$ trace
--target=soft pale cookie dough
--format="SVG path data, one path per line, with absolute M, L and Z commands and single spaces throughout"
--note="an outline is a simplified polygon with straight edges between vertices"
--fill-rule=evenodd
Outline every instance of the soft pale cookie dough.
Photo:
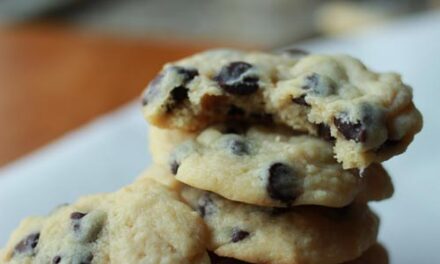
M 197 134 L 183 131 L 158 128 L 154 126 L 149 126 L 149 134 L 148 138 L 149 142 L 149 149 L 154 163 L 159 164 L 164 166 L 168 166 L 170 159 L 170 155 L 176 146 L 191 138 L 195 138 Z
M 209 128 L 200 133 L 196 139 L 184 142 L 176 148 L 169 158 L 169 170 L 176 175 L 176 179 L 196 188 L 216 193 L 228 199 L 254 205 L 274 207 L 286 207 L 296 205 L 319 205 L 331 207 L 343 207 L 356 200 L 363 202 L 374 200 L 380 200 L 390 197 L 393 192 L 393 186 L 387 173 L 379 164 L 374 164 L 361 172 L 357 170 L 344 170 L 340 164 L 333 158 L 331 143 L 316 137 L 305 135 L 295 135 L 289 130 L 253 126 L 238 132 L 226 126 L 221 125 Z
M 368 69 L 358 60 L 348 56 L 338 55 L 318 55 L 294 54 L 294 56 L 278 55 L 259 52 L 245 52 L 233 50 L 214 50 L 201 53 L 185 59 L 165 65 L 163 70 L 150 84 L 143 97 L 144 115 L 152 124 L 162 127 L 192 131 L 202 129 L 211 124 L 228 120 L 242 120 L 271 123 L 272 122 L 284 124 L 296 129 L 334 141 L 334 152 L 338 160 L 343 163 L 344 168 L 366 168 L 369 164 L 386 160 L 393 156 L 403 152 L 422 126 L 422 118 L 412 101 L 412 89 L 401 81 L 401 77 L 394 73 L 376 73 Z
M 379 220 L 369 209 L 366 205 L 358 204 L 340 209 L 329 208 L 314 206 L 294 207 L 289 210 L 285 209 L 275 209 L 252 206 L 230 201 L 212 193 L 202 191 L 186 186 L 182 191 L 182 196 L 204 219 L 210 233 L 210 239 L 208 243 L 208 249 L 221 256 L 234 258 L 253 263 L 295 264 L 306 263 L 328 264 L 341 263 L 357 258 L 376 242 Z
M 126 187 L 115 193 L 95 195 L 82 198 L 74 204 L 61 207 L 46 217 L 33 217 L 25 219 L 12 235 L 0 258 L 0 263 L 47 263 L 51 264 L 62 263 L 76 264 L 125 263 L 149 263 L 153 264 L 162 263 L 211 263 L 205 249 L 205 227 L 200 217 L 186 205 L 179 201 L 177 194 L 148 178 L 141 178 L 133 184 Z

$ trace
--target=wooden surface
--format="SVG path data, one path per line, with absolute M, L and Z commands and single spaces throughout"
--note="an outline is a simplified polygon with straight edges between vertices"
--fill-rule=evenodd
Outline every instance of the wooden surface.
M 143 88 L 165 62 L 179 58 L 207 47 L 168 41 L 166 44 L 152 41 L 140 40 L 121 40 L 78 33 L 59 27 L 35 26 L 14 29 L 0 30 L 0 166 L 5 164 L 47 143 L 74 128 L 139 96 Z

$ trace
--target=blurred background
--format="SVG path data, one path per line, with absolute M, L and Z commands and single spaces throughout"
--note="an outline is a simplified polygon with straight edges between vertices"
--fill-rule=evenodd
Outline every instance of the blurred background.
M 222 46 L 266 49 L 270 50 L 305 40 L 355 34 L 366 29 L 383 25 L 402 18 L 430 11 L 440 7 L 440 0 L 351 0 L 341 1 L 319 0 L 154 0 L 66 0 L 62 1 L 42 0 L 1 0 L 0 8 L 0 167 L 55 139 L 77 127 L 136 98 L 148 82 L 165 62 L 208 48 Z

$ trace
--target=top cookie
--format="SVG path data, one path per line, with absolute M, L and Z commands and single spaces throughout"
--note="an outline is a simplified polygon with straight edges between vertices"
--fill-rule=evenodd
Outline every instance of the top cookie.
M 152 124 L 165 128 L 172 128 L 190 131 L 202 129 L 213 123 L 234 119 L 244 119 L 249 121 L 282 123 L 298 130 L 323 137 L 335 143 L 334 152 L 338 160 L 343 163 L 344 168 L 364 168 L 373 162 L 381 162 L 404 151 L 415 135 L 422 128 L 422 118 L 412 101 L 412 89 L 403 83 L 399 75 L 392 73 L 375 73 L 367 69 L 360 61 L 348 56 L 313 55 L 297 56 L 276 55 L 259 52 L 245 52 L 230 50 L 215 50 L 201 53 L 177 62 L 165 65 L 163 70 L 149 85 L 143 96 L 144 115 Z
M 33 217 L 25 219 L 12 235 L 5 249 L 0 255 L 0 263 L 18 263 L 83 264 L 94 263 L 98 264 L 113 263 L 188 263 L 210 263 L 205 247 L 206 240 L 204 224 L 199 216 L 179 200 L 178 195 L 159 184 L 147 178 L 141 178 L 133 184 L 115 193 L 95 195 L 82 198 L 75 204 L 63 206 L 59 208 L 46 217 Z

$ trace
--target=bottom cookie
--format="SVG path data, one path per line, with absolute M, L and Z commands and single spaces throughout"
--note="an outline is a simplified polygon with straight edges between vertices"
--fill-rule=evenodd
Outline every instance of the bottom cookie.
M 199 190 L 186 186 L 181 191 L 183 197 L 193 209 L 198 211 L 204 219 L 210 233 L 210 238 L 207 245 L 208 249 L 219 255 L 234 258 L 253 263 L 267 263 L 285 264 L 308 263 L 342 263 L 357 258 L 376 242 L 379 220 L 369 209 L 366 205 L 356 204 L 339 209 L 311 206 L 301 206 L 288 209 L 258 207 L 230 201 L 212 193 Z
M 208 264 L 210 261 L 205 249 L 206 231 L 201 218 L 186 205 L 180 201 L 177 193 L 147 178 L 143 178 L 117 192 L 84 197 L 74 204 L 61 206 L 46 217 L 32 217 L 25 219 L 13 233 L 6 247 L 0 254 L 0 263 L 23 264 L 33 263 L 68 264 L 149 263 L 153 264 L 164 263 Z
M 389 264 L 389 259 L 388 254 L 386 250 L 383 246 L 379 244 L 375 244 L 362 255 L 358 258 L 354 260 L 343 263 L 344 264 Z M 248 264 L 250 263 L 231 258 L 218 256 L 211 252 L 209 252 L 209 256 L 212 264 Z

